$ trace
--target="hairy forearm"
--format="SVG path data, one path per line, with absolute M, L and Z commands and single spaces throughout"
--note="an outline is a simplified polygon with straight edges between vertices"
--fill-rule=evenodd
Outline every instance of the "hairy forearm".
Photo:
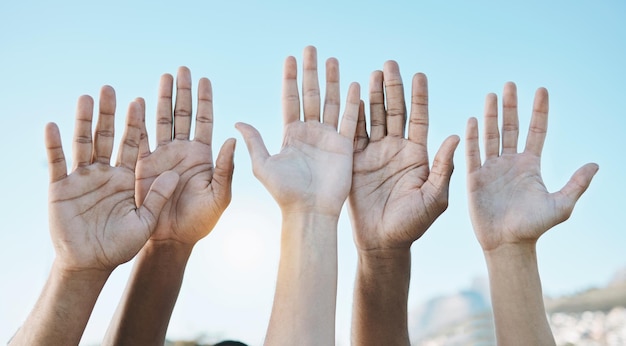
M 9 345 L 78 345 L 97 299 L 106 281 L 110 275 L 110 271 L 87 270 L 81 271 L 66 271 L 55 259 L 50 275 L 36 304 L 24 324 L 12 339 Z
M 173 241 L 148 241 L 137 257 L 132 273 L 121 301 L 108 329 L 104 339 L 103 345 L 155 345 L 164 343 L 169 321 L 181 287 L 185 268 L 193 246 Z
M 410 248 L 404 249 L 394 249 L 359 251 L 357 271 L 354 290 L 354 296 L 352 320 L 352 345 L 410 345 L 407 324 L 407 305 L 410 275 L 411 259 Z
M 265 342 L 266 345 L 334 345 L 335 316 L 337 281 L 337 227 L 338 217 L 319 214 L 308 214 L 304 213 L 292 214 L 283 214 L 283 225 L 281 243 L 281 253 L 274 302 Z
M 492 301 L 498 344 L 505 345 L 554 345 L 555 343 L 547 318 L 543 300 L 541 284 L 538 269 L 535 242 L 519 244 L 506 244 L 484 253 L 488 268 Z

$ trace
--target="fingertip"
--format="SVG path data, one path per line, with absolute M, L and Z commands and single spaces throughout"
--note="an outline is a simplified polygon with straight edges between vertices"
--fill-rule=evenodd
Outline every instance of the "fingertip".
M 180 74 L 190 74 L 190 69 L 186 66 L 181 66 L 177 69 L 177 73 Z
M 415 81 L 416 80 L 422 81 L 426 82 L 427 81 L 427 77 L 424 73 L 420 72 L 416 73 L 415 73 L 413 77 Z
M 459 136 L 455 134 L 454 135 L 450 135 L 446 140 L 446 141 L 450 141 L 454 143 L 456 145 L 458 145 L 460 141 L 460 136 Z
M 81 104 L 86 104 L 92 106 L 93 106 L 94 102 L 93 98 L 89 95 L 86 94 L 84 95 L 79 96 L 78 101 Z
M 349 87 L 349 97 L 353 97 L 352 98 L 356 97 L 357 100 L 361 101 L 360 98 L 360 84 L 357 82 L 352 82 Z
M 385 71 L 389 69 L 398 69 L 399 67 L 397 61 L 393 60 L 387 60 L 384 64 L 384 66 L 383 70 Z
M 337 66 L 338 66 L 339 63 L 337 58 L 333 57 L 331 57 L 326 60 L 326 67 L 329 68 L 333 68 Z
M 106 96 L 115 97 L 115 91 L 113 87 L 109 85 L 103 85 L 101 88 L 100 93 L 101 91 L 101 97 Z
M 504 86 L 505 89 L 515 89 L 515 90 L 517 89 L 516 84 L 512 81 L 507 81 Z
M 161 79 L 162 81 L 172 83 L 174 79 L 173 75 L 168 73 L 164 73 L 163 75 L 162 73 Z
M 200 77 L 198 84 L 199 82 L 199 87 L 207 88 L 210 90 L 212 86 L 211 83 L 211 82 L 208 78 L 204 77 L 202 77 L 201 79 Z
M 317 50 L 315 46 L 311 45 L 307 45 L 304 49 L 303 51 L 305 56 L 308 54 L 316 54 L 317 52 Z

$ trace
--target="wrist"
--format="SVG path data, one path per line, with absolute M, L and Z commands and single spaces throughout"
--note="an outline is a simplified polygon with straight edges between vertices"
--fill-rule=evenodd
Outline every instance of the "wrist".
M 188 257 L 191 253 L 195 244 L 185 243 L 177 240 L 169 239 L 163 239 L 157 240 L 153 239 L 149 239 L 142 249 L 142 252 L 153 253 L 166 253 L 174 255 L 185 255 Z
M 493 249 L 484 251 L 485 260 L 490 274 L 500 272 L 507 276 L 509 275 L 518 275 L 522 272 L 529 270 L 529 268 L 537 268 L 536 242 L 531 242 L 529 243 L 511 243 L 503 244 Z
M 97 282 L 106 282 L 106 281 L 114 269 L 109 269 L 81 268 L 69 265 L 57 257 L 54 261 L 52 267 L 51 272 L 55 274 L 61 281 L 74 281 Z

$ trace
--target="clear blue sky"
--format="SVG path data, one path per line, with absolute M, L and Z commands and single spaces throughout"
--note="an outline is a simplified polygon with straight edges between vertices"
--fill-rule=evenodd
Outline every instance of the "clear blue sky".
M 194 81 L 206 76 L 213 82 L 215 105 L 215 145 L 232 136 L 238 139 L 233 201 L 212 233 L 195 247 L 170 327 L 169 337 L 179 339 L 208 335 L 210 342 L 225 336 L 257 345 L 262 341 L 271 306 L 278 258 L 280 216 L 276 203 L 253 176 L 243 141 L 232 125 L 239 120 L 251 123 L 261 131 L 272 154 L 280 149 L 282 131 L 280 101 L 282 62 L 290 54 L 300 60 L 305 45 L 316 45 L 320 61 L 332 56 L 339 58 L 344 97 L 350 82 L 357 81 L 366 91 L 370 72 L 381 67 L 388 58 L 398 61 L 406 83 L 416 71 L 428 74 L 431 109 L 430 151 L 433 156 L 442 140 L 450 134 L 463 135 L 467 117 L 482 116 L 484 95 L 500 91 L 507 80 L 518 84 L 521 128 L 527 128 L 534 89 L 544 85 L 550 92 L 550 121 L 542 165 L 545 183 L 550 191 L 557 191 L 578 167 L 593 160 L 601 168 L 570 220 L 547 233 L 540 241 L 538 249 L 544 292 L 551 295 L 565 294 L 606 283 L 614 271 L 626 265 L 626 228 L 623 223 L 626 168 L 624 160 L 626 53 L 626 4 L 622 1 L 387 1 L 318 1 L 303 3 L 288 1 L 144 1 L 3 1 L 0 5 L 0 124 L 3 136 L 0 218 L 4 224 L 0 232 L 0 274 L 0 342 L 5 342 L 26 317 L 42 288 L 54 256 L 47 229 L 47 172 L 43 138 L 43 125 L 51 120 L 59 124 L 67 154 L 71 148 L 75 103 L 82 93 L 97 97 L 100 86 L 110 84 L 118 91 L 118 114 L 125 114 L 126 105 L 139 95 L 146 99 L 149 126 L 153 126 L 158 79 L 162 73 L 175 73 L 179 65 L 190 67 Z M 487 272 L 470 224 L 466 206 L 464 144 L 457 149 L 448 210 L 414 246 L 410 300 L 411 307 L 437 295 L 454 293 Z M 356 260 L 347 213 L 343 214 L 339 231 L 339 279 L 337 325 L 338 344 L 348 345 L 352 286 Z M 83 338 L 85 345 L 99 343 L 121 294 L 132 263 L 118 267 L 106 285 Z M 117 123 L 120 135 L 124 117 L 119 115 Z

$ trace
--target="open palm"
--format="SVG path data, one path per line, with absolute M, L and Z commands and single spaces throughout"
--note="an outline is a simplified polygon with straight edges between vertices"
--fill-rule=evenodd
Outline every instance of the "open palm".
M 372 74 L 370 85 L 371 136 L 367 136 L 364 111 L 360 111 L 355 144 L 353 178 L 349 201 L 350 211 L 355 233 L 355 240 L 360 251 L 381 248 L 408 247 L 423 234 L 441 213 L 447 208 L 448 186 L 453 167 L 452 158 L 459 139 L 454 135 L 445 141 L 435 159 L 432 172 L 429 168 L 427 148 L 428 118 L 428 98 L 426 77 L 421 73 L 414 76 L 412 88 L 412 103 L 409 127 L 409 139 L 404 138 L 406 116 L 403 87 L 398 66 L 395 62 L 390 61 L 385 64 L 384 72 L 377 71 Z M 387 104 L 385 109 L 383 82 L 385 86 Z
M 570 216 L 576 202 L 589 185 L 591 180 L 597 169 L 597 164 L 588 164 L 580 168 L 562 189 L 553 193 L 549 193 L 542 180 L 540 169 L 541 154 L 547 130 L 548 102 L 548 91 L 542 88 L 536 91 L 532 117 L 525 150 L 521 153 L 517 153 L 518 129 L 517 98 L 516 86 L 512 83 L 507 83 L 504 88 L 503 105 L 503 122 L 501 144 L 498 123 L 497 97 L 493 94 L 487 96 L 485 108 L 485 162 L 481 164 L 478 137 L 477 121 L 473 118 L 468 122 L 467 133 L 468 191 L 470 214 L 477 237 L 484 250 L 494 249 L 503 244 L 530 242 L 534 242 L 551 227 L 564 221 Z
M 284 122 L 284 132 L 283 145 L 280 153 L 270 156 L 258 131 L 248 124 L 238 123 L 237 128 L 241 131 L 250 152 L 254 173 L 276 200 L 283 211 L 292 212 L 316 212 L 324 214 L 338 216 L 350 189 L 351 179 L 353 142 L 359 103 L 359 88 L 357 84 L 350 85 L 345 112 L 338 132 L 337 126 L 339 115 L 339 79 L 337 61 L 330 58 L 327 63 L 327 91 L 323 122 L 320 121 L 320 104 L 317 74 L 316 51 L 310 47 L 305 51 L 303 85 L 304 109 L 304 121 L 300 120 L 299 98 L 296 75 L 297 66 L 294 57 L 289 57 L 285 63 L 283 94 Z
M 137 156 L 141 122 L 141 106 L 137 103 L 132 103 L 129 109 L 126 129 L 119 152 L 118 161 L 115 167 L 109 165 L 113 144 L 115 97 L 112 87 L 103 87 L 100 100 L 100 114 L 93 148 L 91 130 L 93 106 L 93 100 L 87 96 L 80 97 L 78 104 L 74 142 L 73 171 L 68 175 L 58 127 L 52 123 L 47 125 L 45 135 L 51 179 L 49 190 L 50 229 L 58 259 L 70 270 L 89 269 L 110 270 L 132 258 L 146 242 L 154 229 L 159 212 L 171 194 L 177 181 L 176 174 L 169 172 L 158 178 L 148 187 L 144 205 L 139 208 L 135 205 L 134 170 Z
M 231 186 L 233 167 L 234 140 L 230 139 L 224 145 L 217 159 L 217 168 L 213 165 L 211 144 L 213 117 L 211 84 L 208 79 L 203 78 L 199 81 L 198 92 L 198 108 L 196 118 L 195 138 L 190 141 L 191 116 L 192 112 L 191 77 L 189 69 L 182 67 L 178 70 L 176 101 L 174 111 L 172 112 L 173 79 L 171 75 L 165 74 L 161 79 L 157 112 L 157 147 L 152 153 L 149 148 L 145 125 L 140 147 L 139 160 L 137 164 L 137 192 L 141 199 L 156 176 L 165 171 L 171 170 L 179 174 L 180 180 L 172 196 L 161 213 L 156 230 L 152 236 L 154 240 L 174 240 L 188 244 L 194 244 L 210 232 L 231 200 Z

